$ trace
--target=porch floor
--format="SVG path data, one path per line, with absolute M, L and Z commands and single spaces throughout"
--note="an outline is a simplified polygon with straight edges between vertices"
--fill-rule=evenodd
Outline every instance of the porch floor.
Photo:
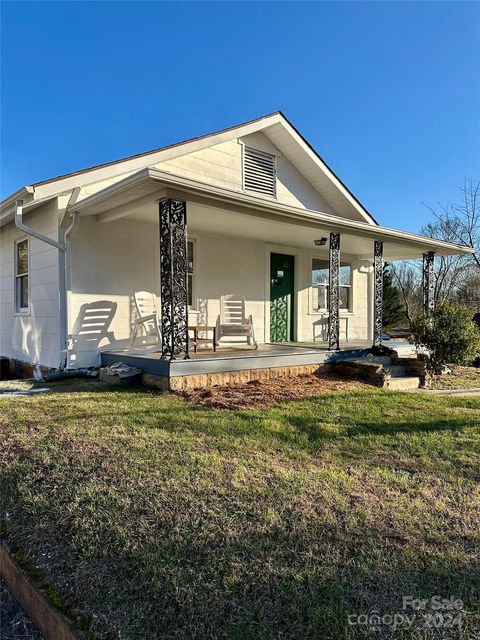
M 372 342 L 365 340 L 353 340 L 343 344 L 339 351 L 329 351 L 327 343 L 318 342 L 261 344 L 256 351 L 244 345 L 221 345 L 215 353 L 211 348 L 201 348 L 195 353 L 190 351 L 190 359 L 163 360 L 159 351 L 146 352 L 139 349 L 126 351 L 104 351 L 101 355 L 102 367 L 120 361 L 140 368 L 147 374 L 170 377 L 261 369 L 319 364 L 325 364 L 340 359 L 356 357 L 363 357 L 369 353 Z

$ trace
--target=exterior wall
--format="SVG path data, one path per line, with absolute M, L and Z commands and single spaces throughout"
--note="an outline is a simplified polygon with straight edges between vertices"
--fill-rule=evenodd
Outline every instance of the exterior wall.
M 125 348 L 129 341 L 134 317 L 133 292 L 140 290 L 159 292 L 159 237 L 157 225 L 122 221 L 103 224 L 92 218 L 83 218 L 73 233 L 71 243 L 71 292 L 69 296 L 69 367 L 98 366 L 100 350 Z M 190 324 L 215 324 L 219 310 L 219 297 L 226 293 L 237 293 L 245 296 L 247 301 L 247 315 L 253 315 L 257 340 L 261 343 L 269 341 L 269 299 L 270 251 L 295 255 L 296 289 L 296 340 L 310 341 L 321 334 L 322 315 L 311 311 L 310 262 L 313 255 L 328 256 L 309 249 L 270 244 L 263 241 L 191 231 L 189 237 L 195 241 L 195 309 L 190 312 Z M 30 311 L 28 315 L 14 314 L 14 242 L 25 236 L 11 224 L 1 230 L 0 290 L 1 310 L 1 355 L 49 367 L 58 367 L 60 363 L 58 291 L 58 251 L 39 241 L 30 237 Z M 343 254 L 343 259 L 353 262 L 352 313 L 340 313 L 349 318 L 349 339 L 371 337 L 371 267 Z M 28 215 L 27 224 L 55 239 L 58 214 L 56 203 L 50 203 Z
M 326 213 L 334 213 L 333 209 L 295 168 L 289 163 L 263 134 L 255 133 L 242 138 L 219 144 L 206 149 L 194 152 L 156 164 L 156 168 L 187 178 L 201 181 L 205 183 L 243 193 L 242 170 L 242 144 L 277 155 L 277 201 L 284 204 L 301 208 L 316 210 Z
M 190 324 L 215 324 L 219 311 L 219 299 L 222 294 L 233 293 L 246 296 L 246 313 L 253 316 L 257 342 L 269 342 L 270 252 L 283 253 L 295 256 L 296 316 L 296 339 L 303 342 L 321 338 L 322 328 L 327 322 L 325 315 L 311 310 L 311 257 L 316 256 L 328 259 L 328 252 L 313 252 L 305 248 L 274 245 L 261 241 L 202 233 L 192 231 L 189 237 L 196 241 L 196 264 L 195 287 L 196 311 L 190 314 Z M 342 260 L 350 262 L 352 266 L 352 302 L 350 311 L 341 311 L 341 344 L 345 339 L 345 318 L 348 318 L 349 339 L 371 339 L 372 333 L 371 318 L 372 292 L 372 265 L 357 261 L 354 256 L 342 254 Z
M 103 224 L 85 217 L 72 237 L 72 273 L 69 332 L 72 336 L 69 366 L 91 366 L 99 364 L 100 350 L 122 349 L 128 344 L 134 317 L 133 295 L 136 290 L 159 291 L 158 227 L 154 225 L 122 222 Z M 314 333 L 318 338 L 321 334 L 322 315 L 310 310 L 310 259 L 314 254 L 309 249 L 273 245 L 260 241 L 191 231 L 189 238 L 195 241 L 195 261 L 194 310 L 190 310 L 189 319 L 190 324 L 215 324 L 219 310 L 219 297 L 226 293 L 237 293 L 245 296 L 247 301 L 247 315 L 253 315 L 257 340 L 261 343 L 269 341 L 269 298 L 270 252 L 295 254 L 296 284 L 296 333 L 298 341 L 312 341 Z M 352 312 L 340 314 L 349 318 L 349 339 L 368 338 L 371 334 L 368 318 L 370 297 L 371 267 L 352 260 L 353 273 L 352 290 Z M 85 313 L 104 312 L 107 302 L 110 306 L 112 316 L 109 325 L 90 327 L 85 318 Z
M 15 310 L 15 290 L 14 263 L 15 241 L 27 237 L 11 223 L 0 229 L 0 354 L 21 361 L 57 368 L 60 364 L 60 343 L 58 322 L 59 314 L 58 250 L 39 240 L 29 237 L 29 296 L 30 304 L 29 313 L 17 314 Z M 53 239 L 58 239 L 58 223 L 57 201 L 53 200 L 30 213 L 26 218 L 26 224 Z
M 140 290 L 153 291 L 159 295 L 159 269 L 158 258 L 159 234 L 157 225 L 124 222 L 100 223 L 91 218 L 82 218 L 71 239 L 71 289 L 69 309 L 69 333 L 71 337 L 69 348 L 69 365 L 74 367 L 99 365 L 99 351 L 103 349 L 124 348 L 128 343 L 134 316 L 133 293 Z

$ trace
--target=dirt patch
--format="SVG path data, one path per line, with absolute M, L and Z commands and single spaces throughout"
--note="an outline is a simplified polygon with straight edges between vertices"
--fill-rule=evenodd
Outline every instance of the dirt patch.
M 349 391 L 370 386 L 365 382 L 354 380 L 346 380 L 333 374 L 324 374 L 320 375 L 311 374 L 292 377 L 278 377 L 270 380 L 260 381 L 253 381 L 235 386 L 214 386 L 208 389 L 196 389 L 177 392 L 177 394 L 196 404 L 221 409 L 234 409 L 268 407 L 275 406 L 286 401 L 301 400 L 320 395 L 342 391 Z
M 430 389 L 437 390 L 455 390 L 476 388 L 480 388 L 480 367 L 452 366 L 451 373 L 436 376 L 432 379 Z

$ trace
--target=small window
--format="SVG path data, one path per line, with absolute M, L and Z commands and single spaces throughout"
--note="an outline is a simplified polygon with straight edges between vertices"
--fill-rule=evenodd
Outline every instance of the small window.
M 243 178 L 244 182 L 244 190 L 247 192 L 258 194 L 274 198 L 276 197 L 276 159 L 273 155 L 246 147 L 244 147 L 244 174 Z
M 188 304 L 190 308 L 193 308 L 193 302 L 195 299 L 195 243 L 192 239 L 187 242 L 187 269 L 188 291 Z
M 26 239 L 17 242 L 15 246 L 15 308 L 18 313 L 27 312 L 29 308 L 29 251 L 28 240 Z
M 329 288 L 329 261 L 317 258 L 312 258 L 312 306 L 314 312 L 323 311 L 328 311 L 329 305 L 328 286 Z M 340 279 L 339 294 L 339 308 L 345 310 L 350 310 L 351 306 L 351 282 L 352 278 L 351 271 L 351 264 L 342 262 L 340 268 L 339 281 Z

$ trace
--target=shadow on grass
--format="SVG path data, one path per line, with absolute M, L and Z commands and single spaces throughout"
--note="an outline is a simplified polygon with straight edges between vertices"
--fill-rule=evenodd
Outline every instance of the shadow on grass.
M 378 446 L 395 454 L 402 436 L 419 437 L 411 456 L 424 451 L 425 435 L 460 434 L 463 428 L 476 424 L 475 404 L 466 399 L 448 403 L 433 399 L 372 392 L 331 395 L 261 411 L 220 411 L 197 407 L 171 395 L 109 387 L 83 396 L 86 410 L 77 396 L 51 396 L 46 403 L 31 400 L 42 409 L 40 439 L 35 445 L 20 432 L 18 447 L 23 455 L 3 470 L 4 506 L 9 513 L 9 535 L 42 564 L 49 582 L 65 590 L 67 599 L 78 604 L 78 608 L 132 640 L 177 638 L 250 640 L 349 639 L 367 636 L 395 639 L 436 637 L 422 627 L 402 630 L 385 626 L 376 635 L 370 628 L 348 625 L 348 615 L 401 612 L 402 596 L 461 598 L 470 614 L 465 619 L 464 638 L 471 638 L 480 625 L 478 614 L 479 570 L 474 564 L 475 542 L 472 523 L 463 528 L 467 506 L 460 499 L 445 510 L 426 503 L 425 514 L 413 505 L 421 479 L 397 488 L 396 502 L 385 500 L 373 479 L 364 491 L 378 491 L 378 502 L 362 501 L 363 484 L 336 477 L 341 456 L 357 456 L 357 461 L 389 466 L 385 459 L 375 460 Z M 315 474 L 306 491 L 294 490 L 277 475 L 255 463 L 250 454 L 263 443 L 272 454 L 301 450 L 317 454 L 323 446 L 335 446 L 337 458 L 324 485 L 319 486 Z M 248 467 L 248 483 L 237 483 L 218 462 L 217 475 L 201 467 L 190 469 L 191 476 L 176 472 L 191 461 L 184 453 L 195 451 L 195 435 L 212 436 L 207 453 Z M 150 440 L 153 450 L 163 445 L 167 454 L 144 467 L 134 456 L 140 427 L 156 434 L 160 429 L 176 437 L 174 452 L 164 440 Z M 97 421 L 101 434 L 76 441 L 82 419 L 85 432 Z M 447 465 L 440 442 L 437 446 L 435 474 Z M 473 473 L 473 462 L 463 460 L 455 474 Z M 442 629 L 441 640 L 460 637 L 456 629 Z M 24 419 L 33 421 L 30 400 L 23 408 Z M 246 447 L 233 453 L 227 447 L 244 439 Z M 67 425 L 72 442 L 63 444 L 60 436 Z M 406 490 L 413 503 L 397 504 Z M 464 413 L 447 415 L 451 407 Z M 458 485 L 442 485 L 453 492 Z M 272 466 L 282 464 L 272 455 Z M 469 453 L 463 440 L 463 455 Z
M 111 531 L 111 523 L 99 521 L 93 545 L 81 530 L 66 531 L 49 560 L 50 582 L 63 581 L 69 591 L 68 598 L 104 625 L 126 630 L 122 637 L 141 639 L 189 638 L 207 640 L 217 638 L 268 640 L 326 639 L 345 640 L 372 636 L 391 640 L 439 638 L 473 638 L 480 621 L 477 596 L 480 586 L 480 571 L 467 557 L 461 563 L 453 540 L 441 548 L 427 548 L 423 539 L 413 540 L 369 527 L 366 522 L 348 519 L 348 513 L 336 513 L 334 522 L 317 517 L 303 527 L 289 504 L 283 506 L 280 520 L 266 528 L 250 513 L 230 504 L 221 512 L 202 512 L 187 525 L 178 517 L 154 522 L 147 542 L 131 524 L 146 514 L 126 514 L 124 534 L 120 542 Z M 417 613 L 413 625 L 397 628 L 387 625 L 375 628 L 349 625 L 349 616 L 402 613 L 402 597 L 431 598 L 436 595 L 462 599 L 467 614 L 463 618 L 463 635 L 458 635 L 458 628 L 442 629 L 438 637 L 425 628 L 422 612 Z M 48 528 L 33 543 L 33 553 L 45 553 L 44 543 Z M 69 571 L 66 583 L 64 571 Z

